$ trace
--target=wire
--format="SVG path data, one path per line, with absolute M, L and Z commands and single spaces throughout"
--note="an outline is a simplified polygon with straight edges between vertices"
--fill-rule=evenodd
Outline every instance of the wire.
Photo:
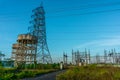
M 120 5 L 120 2 L 111 2 L 113 3 L 101 4 L 88 4 L 83 6 L 75 7 L 71 7 L 64 9 L 66 8 L 61 8 L 58 10 L 53 10 L 47 12 L 49 13 L 55 13 L 67 11 L 71 10 L 69 11 L 74 10 L 80 10 L 94 8 L 102 7 L 115 6 Z
M 66 17 L 71 16 L 69 17 L 73 16 L 84 15 L 91 14 L 95 14 L 102 13 L 111 12 L 120 11 L 120 9 L 112 9 L 114 10 L 109 10 L 97 11 L 91 12 L 81 13 L 71 14 L 63 15 L 53 16 L 49 16 L 46 18 L 55 17 Z
M 107 33 L 119 33 L 119 31 L 108 31 L 110 32 L 106 31 L 98 31 L 94 32 L 65 32 L 61 33 L 63 32 L 59 33 L 48 33 L 51 34 L 65 34 L 63 35 L 68 34 L 75 34 L 86 33 L 86 34 L 89 33 L 98 33 L 99 32 L 104 33 L 102 32 Z
M 65 8 L 62 8 L 60 9 L 59 10 L 57 9 L 57 10 L 52 10 L 47 12 L 49 15 L 50 13 L 58 13 L 58 12 L 64 12 L 64 11 L 72 11 L 72 10 L 84 10 L 84 9 L 97 8 L 99 7 L 100 8 L 100 7 L 117 6 L 117 5 L 120 5 L 120 2 L 111 2 L 111 3 L 106 3 L 106 4 L 87 4 L 88 5 L 80 6 L 75 8 L 75 7 L 70 7 L 65 9 Z M 102 11 L 101 12 L 99 11 L 99 12 L 96 12 L 96 11 L 95 12 L 82 13 L 82 14 L 70 14 L 68 16 L 71 16 L 71 15 L 85 15 L 85 14 L 93 14 L 94 13 L 95 14 L 95 13 L 102 13 L 102 12 L 111 12 L 111 11 Z M 13 16 L 15 17 L 20 15 L 16 15 L 13 13 L 14 15 L 8 15 L 6 13 L 7 17 Z M 50 17 L 58 17 L 58 16 L 50 16 Z M 3 17 L 5 14 L 2 14 Z M 114 11 L 118 11 L 118 10 L 114 10 Z M 25 11 L 24 14 L 25 14 Z M 62 15 L 60 17 L 61 17 Z M 113 11 L 113 10 L 112 11 Z M 19 12 L 20 13 L 20 12 Z M 22 13 L 21 13 L 22 14 Z M 64 15 L 63 15 L 64 16 Z M 66 15 L 65 16 L 66 16 Z M 1 17 L 1 16 L 0 16 Z

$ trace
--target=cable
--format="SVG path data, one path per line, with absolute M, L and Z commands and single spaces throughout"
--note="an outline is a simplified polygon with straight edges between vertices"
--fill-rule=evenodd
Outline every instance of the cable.
M 67 11 L 71 10 L 69 11 L 74 10 L 80 10 L 93 8 L 104 7 L 113 6 L 120 5 L 120 2 L 111 2 L 113 3 L 101 4 L 88 4 L 83 6 L 75 7 L 71 7 L 64 9 L 66 8 L 61 8 L 61 9 L 54 11 L 56 10 L 48 11 L 48 13 L 55 13 Z
M 100 8 L 100 7 L 107 7 L 107 6 L 117 6 L 117 5 L 120 5 L 120 2 L 111 2 L 111 3 L 107 3 L 107 4 L 87 4 L 87 6 L 86 5 L 85 6 L 80 6 L 80 7 L 73 8 L 73 7 L 66 9 L 65 8 L 62 8 L 60 10 L 57 10 L 55 11 L 55 10 L 52 10 L 47 12 L 49 15 L 50 13 L 58 13 L 58 12 L 64 12 L 64 11 L 72 11 L 72 10 L 84 10 L 84 9 L 97 8 L 99 7 Z M 91 13 L 89 12 L 89 13 L 82 13 L 82 14 L 71 14 L 71 15 L 85 15 L 85 14 L 93 14 L 93 13 L 95 14 L 95 13 L 100 13 L 100 12 L 91 12 Z M 15 17 L 20 15 L 15 15 L 13 12 L 14 15 L 11 16 L 15 16 Z M 6 15 L 10 17 L 11 15 Z M 53 16 L 53 17 L 57 17 L 57 16 Z M 1 15 L 4 16 L 4 14 Z M 106 12 L 108 12 L 107 10 Z M 19 12 L 19 13 L 21 13 Z M 104 12 L 105 12 L 105 11 Z M 109 11 L 110 12 L 110 11 Z M 25 13 L 25 12 L 24 12 Z M 102 12 L 101 12 L 102 13 Z M 0 16 L 1 17 L 1 16 Z M 51 16 L 52 17 L 52 16 Z
M 93 14 L 102 13 L 111 12 L 120 11 L 120 9 L 114 9 L 112 10 L 107 10 L 101 11 L 89 12 L 83 13 L 71 14 L 65 15 L 53 16 L 49 16 L 46 18 L 55 17 L 66 17 L 71 16 L 69 17 L 74 16 L 82 15 Z

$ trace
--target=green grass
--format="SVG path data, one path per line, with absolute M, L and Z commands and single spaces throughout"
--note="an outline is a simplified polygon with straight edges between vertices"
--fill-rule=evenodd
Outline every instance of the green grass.
M 32 67 L 35 65 L 31 64 L 33 65 L 28 65 L 16 68 L 6 68 L 0 67 L 0 80 L 18 80 L 24 78 L 34 77 L 38 75 L 42 75 L 47 73 L 55 71 L 59 69 L 59 65 L 57 64 L 37 64 L 36 67 Z
M 38 75 L 42 75 L 50 72 L 56 71 L 56 69 L 46 69 L 42 70 L 34 69 L 36 70 L 32 69 L 34 70 L 30 69 L 27 69 L 16 72 L 15 73 L 16 69 L 6 69 L 2 68 L 4 69 L 0 69 L 0 80 L 13 80 L 25 78 L 34 77 Z
M 53 69 L 49 69 L 47 70 L 24 70 L 19 73 L 16 74 L 16 78 L 20 79 L 24 78 L 28 78 L 37 76 L 38 75 L 42 75 L 50 72 L 57 71 Z
M 57 80 L 120 80 L 120 68 L 116 67 L 108 66 L 102 66 L 100 67 L 93 65 L 89 66 L 79 67 L 76 67 L 72 68 L 67 71 L 64 73 L 57 76 Z

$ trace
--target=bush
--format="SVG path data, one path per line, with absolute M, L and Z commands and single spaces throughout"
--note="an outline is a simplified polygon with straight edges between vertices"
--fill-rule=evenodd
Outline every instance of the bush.
M 31 71 L 23 71 L 21 72 L 16 74 L 17 78 L 20 79 L 24 78 L 33 77 L 35 76 L 35 73 Z
M 17 68 L 0 68 L 0 76 L 1 80 L 12 80 L 10 79 L 14 80 L 13 76 L 14 78 L 15 76 L 14 71 L 15 73 L 16 69 Z
M 108 66 L 107 67 L 105 66 L 99 67 L 92 65 L 92 66 L 78 67 L 76 67 L 67 71 L 64 73 L 57 76 L 57 80 L 120 80 L 120 68 Z
M 13 73 L 9 73 L 9 74 L 4 75 L 3 80 L 14 80 L 16 78 L 13 78 L 14 74 Z
M 57 64 L 36 64 L 38 65 L 32 64 L 24 65 L 24 63 L 21 67 L 20 65 L 21 65 L 20 63 L 19 67 L 15 68 L 0 68 L 0 80 L 9 80 L 13 79 L 11 80 L 25 78 L 32 77 L 43 74 L 48 73 L 53 71 L 57 71 L 55 70 L 57 69 L 59 65 Z

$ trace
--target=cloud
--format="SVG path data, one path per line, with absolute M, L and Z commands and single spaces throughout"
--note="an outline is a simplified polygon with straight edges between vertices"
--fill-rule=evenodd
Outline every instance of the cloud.
M 85 43 L 82 44 L 77 46 L 76 48 L 81 48 L 94 47 L 98 47 L 96 48 L 103 47 L 115 47 L 120 46 L 120 36 L 109 36 L 107 37 L 105 38 L 107 39 L 103 39 L 95 40 Z
M 120 39 L 107 39 L 109 40 L 105 40 L 101 41 L 101 44 L 99 43 L 100 46 L 119 46 L 120 44 Z

